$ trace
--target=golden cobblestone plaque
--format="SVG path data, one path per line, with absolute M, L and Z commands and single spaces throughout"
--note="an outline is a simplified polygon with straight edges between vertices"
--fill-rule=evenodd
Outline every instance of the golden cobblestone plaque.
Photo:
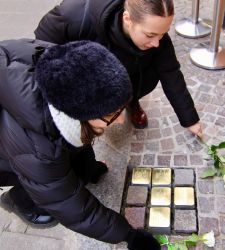
M 153 187 L 151 191 L 151 205 L 158 206 L 170 206 L 171 204 L 171 188 L 169 187 Z
M 132 174 L 132 178 L 131 183 L 134 184 L 150 185 L 151 183 L 151 168 L 143 167 L 136 167 L 135 169 L 134 167 Z
M 152 185 L 171 185 L 171 169 L 169 168 L 156 168 L 152 170 Z
M 168 207 L 151 207 L 150 210 L 149 223 L 149 227 L 162 228 L 169 228 L 170 226 L 170 208 Z
M 195 205 L 194 194 L 194 188 L 192 187 L 175 187 L 174 190 L 174 202 L 175 206 L 193 206 Z

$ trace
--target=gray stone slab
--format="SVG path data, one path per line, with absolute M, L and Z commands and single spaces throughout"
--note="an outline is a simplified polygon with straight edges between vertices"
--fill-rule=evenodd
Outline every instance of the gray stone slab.
M 65 228 L 63 225 L 59 224 L 56 226 L 51 228 L 45 229 L 36 229 L 29 226 L 26 231 L 26 234 L 38 236 L 43 237 L 48 237 L 58 239 L 64 239 L 66 235 L 67 234 L 69 229 Z
M 16 250 L 20 249 L 27 250 L 37 250 L 35 249 L 42 250 L 60 250 L 65 249 L 63 244 L 65 244 L 63 240 L 58 240 L 50 238 L 40 237 L 33 236 L 24 234 L 7 232 L 3 232 L 0 238 L 0 249 L 9 250 Z
M 177 186 L 194 186 L 194 170 L 190 169 L 174 169 L 174 185 Z
M 148 192 L 148 188 L 143 186 L 129 186 L 127 196 L 127 201 L 126 199 L 127 204 L 137 205 L 141 205 L 145 206 L 146 204 Z
M 119 212 L 122 200 L 122 196 L 124 184 L 127 165 L 127 156 L 118 152 L 118 151 L 114 149 L 105 142 L 99 140 L 94 146 L 95 151 L 97 159 L 100 160 L 105 161 L 107 165 L 109 170 L 106 175 L 103 176 L 97 185 L 91 184 L 87 186 L 90 191 L 105 205 Z
M 176 209 L 175 211 L 174 220 L 174 230 L 178 233 L 190 233 L 197 232 L 197 222 L 196 211 L 194 210 L 180 210 Z

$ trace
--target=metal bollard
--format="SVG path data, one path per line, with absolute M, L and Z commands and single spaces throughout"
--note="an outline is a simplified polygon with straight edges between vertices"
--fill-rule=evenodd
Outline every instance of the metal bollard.
M 177 33 L 178 34 L 184 37 L 191 38 L 197 38 L 206 36 L 210 34 L 211 30 L 211 29 L 204 21 L 199 18 L 199 0 L 192 0 L 192 14 L 191 18 L 187 18 L 183 19 L 176 24 L 175 26 L 175 30 Z
M 214 7 L 213 19 L 212 32 L 210 40 L 210 42 L 202 43 L 201 43 L 191 50 L 190 55 L 191 61 L 196 65 L 202 68 L 209 69 L 224 69 L 225 67 L 225 48 L 222 48 L 219 44 L 221 29 L 224 15 L 225 1 L 225 0 L 215 0 Z

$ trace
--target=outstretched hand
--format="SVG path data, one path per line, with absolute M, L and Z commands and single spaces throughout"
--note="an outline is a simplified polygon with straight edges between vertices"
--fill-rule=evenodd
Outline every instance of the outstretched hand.
M 197 122 L 197 123 L 187 128 L 190 132 L 199 137 L 202 138 L 203 134 L 202 128 L 202 124 L 199 122 Z

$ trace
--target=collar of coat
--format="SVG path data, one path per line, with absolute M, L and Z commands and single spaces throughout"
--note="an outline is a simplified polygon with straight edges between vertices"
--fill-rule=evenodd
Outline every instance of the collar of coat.
M 76 120 L 70 117 L 63 112 L 58 110 L 50 104 L 48 104 L 51 115 L 56 126 L 60 132 L 64 139 L 72 145 L 76 147 L 84 146 L 83 145 L 83 143 L 81 141 L 81 128 L 80 121 L 78 120 Z

